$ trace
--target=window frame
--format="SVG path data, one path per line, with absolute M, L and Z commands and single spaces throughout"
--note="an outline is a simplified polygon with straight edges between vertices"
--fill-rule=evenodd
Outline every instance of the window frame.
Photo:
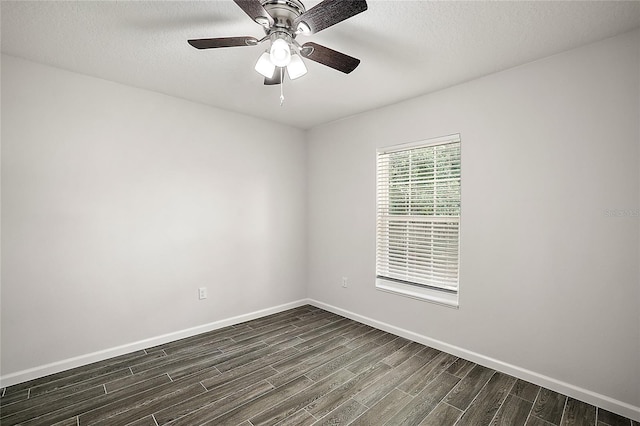
M 460 276 L 460 240 L 462 197 L 462 146 L 460 134 L 455 134 L 385 147 L 381 147 L 376 150 L 376 265 L 376 274 L 375 287 L 379 290 L 455 308 L 459 308 Z M 380 226 L 380 195 L 380 178 L 381 174 L 380 167 L 380 156 L 392 153 L 447 144 L 460 143 L 460 174 L 458 178 L 460 187 L 460 208 L 457 218 L 457 284 L 455 290 L 408 282 L 379 275 L 379 263 L 380 237 L 381 233 Z M 437 215 L 431 216 L 425 215 L 425 217 L 438 217 Z M 387 191 L 390 186 L 386 185 Z M 384 196 L 389 197 L 388 193 Z

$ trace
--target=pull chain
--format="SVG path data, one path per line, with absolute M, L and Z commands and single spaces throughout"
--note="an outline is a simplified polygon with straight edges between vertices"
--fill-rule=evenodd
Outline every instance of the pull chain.
M 283 92 L 284 80 L 284 69 L 282 66 L 280 69 L 281 76 L 280 91 L 280 106 L 282 107 L 284 103 L 284 96 Z

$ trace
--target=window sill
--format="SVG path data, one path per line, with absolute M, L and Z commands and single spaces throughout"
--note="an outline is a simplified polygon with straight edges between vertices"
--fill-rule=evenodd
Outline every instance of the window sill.
M 455 308 L 459 308 L 458 299 L 458 294 L 441 291 L 433 289 L 419 287 L 387 280 L 380 278 L 376 278 L 376 288 L 379 290 L 403 296 L 434 303 L 449 307 Z

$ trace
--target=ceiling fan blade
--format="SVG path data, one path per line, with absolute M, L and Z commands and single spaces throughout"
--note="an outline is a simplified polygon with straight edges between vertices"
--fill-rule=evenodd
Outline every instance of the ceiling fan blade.
M 277 67 L 274 73 L 273 77 L 264 79 L 264 85 L 276 85 L 281 84 L 284 76 L 284 69 L 280 67 Z
M 259 42 L 256 38 L 248 36 L 244 36 L 242 37 L 231 37 L 219 38 L 197 39 L 188 40 L 188 43 L 192 46 L 198 49 L 202 49 L 219 48 L 230 47 L 253 46 Z
M 294 24 L 294 28 L 298 28 L 298 24 L 302 22 L 309 28 L 309 32 L 311 35 L 364 11 L 368 8 L 366 0 L 325 0 L 305 12 L 295 19 Z
M 359 64 L 360 60 L 318 44 L 312 42 L 308 42 L 301 46 L 300 54 L 304 57 L 342 72 L 347 74 L 353 71 Z
M 268 13 L 259 0 L 234 0 L 235 3 L 250 17 L 256 22 L 261 25 L 270 26 L 274 24 L 274 20 L 272 16 Z

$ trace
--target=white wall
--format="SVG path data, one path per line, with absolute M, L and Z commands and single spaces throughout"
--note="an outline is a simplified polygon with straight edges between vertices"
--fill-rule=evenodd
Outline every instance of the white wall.
M 133 88 L 32 63 L 2 55 L 2 376 L 9 376 L 17 372 L 272 307 L 304 298 L 306 277 L 305 174 L 306 150 L 303 131 Z M 197 287 L 208 286 L 208 300 L 197 301 Z
M 611 399 L 609 407 L 627 407 L 625 414 L 640 417 L 640 338 L 639 217 L 607 217 L 607 209 L 639 209 L 640 32 L 637 31 L 431 94 L 315 128 L 308 133 L 308 293 L 310 298 L 336 308 L 451 345 L 519 371 L 551 386 L 583 396 L 592 393 L 592 402 Z M 460 132 L 462 139 L 462 193 L 460 306 L 458 310 L 375 290 L 375 148 Z M 350 288 L 340 288 L 341 276 L 349 276 Z

